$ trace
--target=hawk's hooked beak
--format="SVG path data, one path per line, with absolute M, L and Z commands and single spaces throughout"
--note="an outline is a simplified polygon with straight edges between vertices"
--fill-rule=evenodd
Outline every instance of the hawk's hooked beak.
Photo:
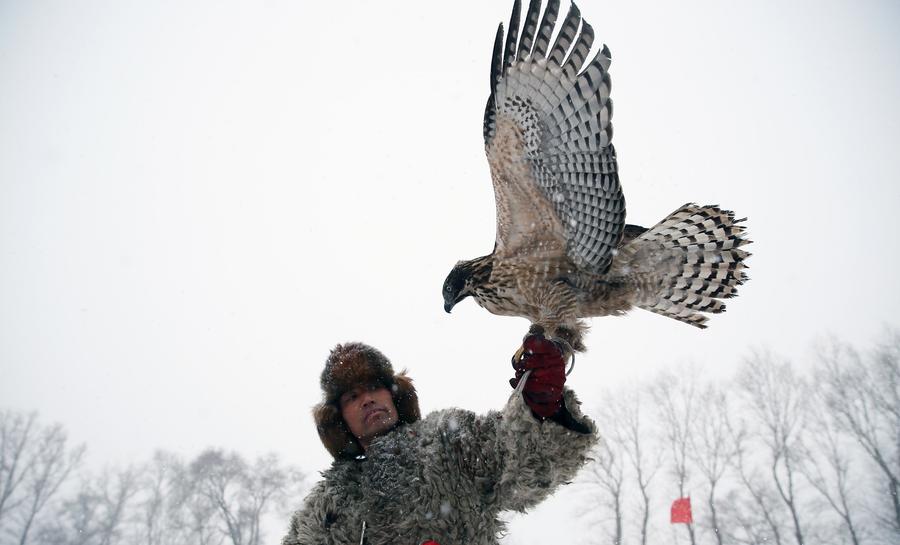
M 464 294 L 456 297 L 453 301 L 449 301 L 445 300 L 444 308 L 445 312 L 450 313 L 453 308 L 460 302 L 468 296 L 468 294 Z

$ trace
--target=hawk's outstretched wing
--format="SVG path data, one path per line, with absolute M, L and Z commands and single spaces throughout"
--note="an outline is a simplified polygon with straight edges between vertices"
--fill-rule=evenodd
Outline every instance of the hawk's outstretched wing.
M 520 0 L 516 0 L 504 46 L 503 25 L 498 28 L 491 67 L 491 93 L 484 116 L 484 134 L 486 150 L 491 167 L 497 206 L 497 231 L 495 256 L 550 255 L 564 252 L 580 267 L 595 273 L 606 273 L 624 229 L 625 203 L 617 175 L 615 152 L 610 142 L 612 136 L 609 68 L 611 55 L 605 45 L 590 62 L 585 62 L 593 41 L 593 30 L 581 17 L 578 9 L 573 3 L 552 46 L 550 42 L 559 9 L 559 0 L 549 0 L 539 24 L 541 0 L 531 0 L 519 39 Z

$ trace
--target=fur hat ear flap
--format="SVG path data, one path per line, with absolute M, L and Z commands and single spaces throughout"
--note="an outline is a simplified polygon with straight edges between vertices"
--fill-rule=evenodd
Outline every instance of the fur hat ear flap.
M 412 423 L 420 419 L 420 410 L 416 390 L 412 383 L 412 379 L 407 376 L 405 370 L 393 377 L 394 384 L 392 388 L 393 399 L 398 415 L 399 422 L 406 423 Z
M 316 406 L 313 411 L 314 418 L 319 436 L 323 444 L 335 459 L 353 459 L 363 453 L 362 448 L 346 427 L 340 411 L 333 404 L 323 403 Z

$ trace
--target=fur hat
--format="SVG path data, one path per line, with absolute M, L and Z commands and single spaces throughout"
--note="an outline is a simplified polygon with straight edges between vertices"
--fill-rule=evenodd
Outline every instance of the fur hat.
M 353 343 L 339 344 L 331 351 L 319 380 L 323 393 L 323 401 L 313 409 L 313 415 L 321 441 L 335 459 L 353 459 L 364 451 L 344 423 L 339 402 L 340 396 L 345 392 L 357 386 L 376 383 L 383 385 L 392 393 L 392 398 L 398 414 L 398 423 L 411 423 L 419 420 L 420 414 L 417 395 L 411 379 L 403 371 L 396 375 L 390 362 L 379 350 L 365 344 Z

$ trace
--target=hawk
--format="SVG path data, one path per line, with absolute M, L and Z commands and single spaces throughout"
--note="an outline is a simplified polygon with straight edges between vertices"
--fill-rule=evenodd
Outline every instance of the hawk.
M 519 37 L 521 3 L 516 0 L 505 39 L 502 22 L 496 34 L 490 72 L 490 93 L 485 110 L 483 136 L 494 189 L 496 208 L 496 237 L 492 254 L 455 264 L 442 286 L 445 311 L 471 295 L 478 304 L 494 314 L 529 318 L 532 333 L 546 333 L 565 342 L 571 350 L 583 351 L 586 325 L 581 318 L 623 314 L 635 306 L 704 329 L 709 315 L 725 311 L 724 299 L 733 297 L 746 278 L 745 228 L 732 212 L 712 205 L 685 204 L 650 229 L 625 223 L 626 211 L 612 138 L 609 66 L 612 58 L 606 45 L 588 60 L 595 34 L 573 3 L 551 43 L 559 9 L 559 0 L 549 0 L 541 16 L 541 0 L 531 0 Z

